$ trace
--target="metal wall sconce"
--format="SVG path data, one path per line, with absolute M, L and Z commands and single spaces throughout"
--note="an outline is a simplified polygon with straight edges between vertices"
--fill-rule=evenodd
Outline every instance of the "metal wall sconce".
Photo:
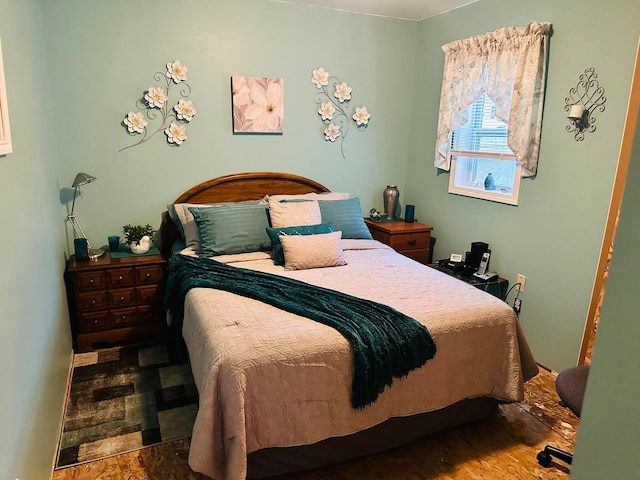
M 594 113 L 597 111 L 603 112 L 605 108 L 606 97 L 604 95 L 604 88 L 600 86 L 594 67 L 585 70 L 584 74 L 580 75 L 577 85 L 569 90 L 569 96 L 565 98 L 565 104 L 564 108 L 567 113 L 570 124 L 566 127 L 567 132 L 574 133 L 575 141 L 583 141 L 585 132 L 593 132 L 597 129 L 594 124 L 596 119 Z

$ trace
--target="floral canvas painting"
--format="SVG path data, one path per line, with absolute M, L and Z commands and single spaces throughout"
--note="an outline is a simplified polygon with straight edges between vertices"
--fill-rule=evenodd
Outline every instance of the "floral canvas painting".
M 282 134 L 284 123 L 284 103 L 283 78 L 275 78 L 234 76 L 231 78 L 233 129 L 233 133 L 251 133 Z

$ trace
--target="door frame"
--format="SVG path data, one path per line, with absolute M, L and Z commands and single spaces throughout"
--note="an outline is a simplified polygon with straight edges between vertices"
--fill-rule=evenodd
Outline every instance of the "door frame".
M 586 364 L 586 357 L 590 341 L 593 335 L 593 329 L 600 304 L 601 296 L 604 292 L 611 251 L 613 247 L 619 211 L 621 206 L 634 139 L 640 108 L 640 40 L 639 40 L 626 115 L 618 161 L 604 234 L 593 288 L 578 361 L 578 365 Z

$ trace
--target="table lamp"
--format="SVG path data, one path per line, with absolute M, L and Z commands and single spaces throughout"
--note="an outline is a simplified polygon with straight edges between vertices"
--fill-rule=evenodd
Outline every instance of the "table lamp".
M 88 184 L 96 180 L 97 178 L 86 173 L 80 172 L 76 176 L 72 185 L 74 188 L 74 193 L 71 212 L 67 217 L 68 221 L 71 223 L 74 233 L 74 238 L 81 238 L 86 240 L 87 238 L 74 212 L 76 198 L 78 191 L 78 187 Z M 90 259 L 96 259 L 105 253 L 104 249 L 93 249 L 87 239 L 87 246 L 89 247 L 88 255 Z

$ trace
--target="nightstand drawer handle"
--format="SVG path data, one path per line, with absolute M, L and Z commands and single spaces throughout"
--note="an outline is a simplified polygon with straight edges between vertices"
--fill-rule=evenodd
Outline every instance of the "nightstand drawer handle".
M 121 295 L 120 300 L 121 303 L 125 301 L 125 297 L 123 295 L 122 297 Z
M 124 280 L 123 279 L 123 276 L 121 275 L 120 275 L 117 280 L 120 281 Z
M 409 240 L 408 243 L 407 241 L 408 245 L 412 245 L 412 246 L 417 244 L 417 241 L 415 239 L 411 239 L 413 240 Z
M 98 319 L 94 320 L 94 324 L 97 325 L 98 324 L 98 320 L 96 320 Z
M 128 319 L 127 318 L 127 315 L 122 315 L 121 319 L 124 320 Z
M 94 299 L 91 301 L 91 305 L 95 305 L 96 304 L 96 300 Z
M 94 282 L 94 279 L 90 279 L 89 282 L 91 284 L 95 283 Z
M 148 278 L 146 279 L 150 278 L 151 274 L 150 276 L 150 273 L 147 273 L 145 276 L 145 278 Z

